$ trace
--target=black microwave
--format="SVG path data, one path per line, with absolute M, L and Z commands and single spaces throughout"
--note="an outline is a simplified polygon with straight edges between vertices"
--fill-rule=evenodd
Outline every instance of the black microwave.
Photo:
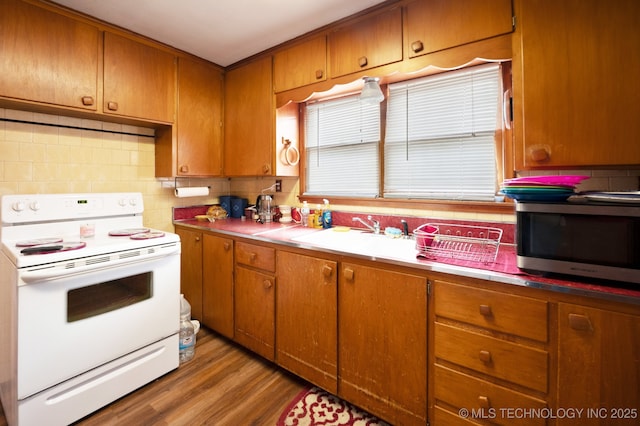
M 640 205 L 631 204 L 554 202 L 516 202 L 516 229 L 517 263 L 519 268 L 532 273 L 551 273 L 572 275 L 623 282 L 640 283 Z

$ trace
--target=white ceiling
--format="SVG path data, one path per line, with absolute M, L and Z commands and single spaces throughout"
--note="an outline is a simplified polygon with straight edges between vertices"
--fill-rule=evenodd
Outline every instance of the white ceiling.
M 380 3 L 385 0 L 134 0 L 53 0 L 57 3 L 143 35 L 203 58 L 222 66 L 226 66 L 286 41 Z

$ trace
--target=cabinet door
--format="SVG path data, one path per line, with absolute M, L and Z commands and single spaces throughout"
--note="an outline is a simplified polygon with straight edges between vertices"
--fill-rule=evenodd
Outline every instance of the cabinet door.
M 278 364 L 311 382 L 333 393 L 337 393 L 337 262 L 287 252 L 279 251 L 277 255 L 277 275 L 278 279 L 276 315 L 276 360 Z
M 172 54 L 154 47 L 112 33 L 104 32 L 104 98 L 103 113 L 150 120 L 167 123 L 173 122 L 175 113 L 176 59 Z
M 203 324 L 229 338 L 234 338 L 233 283 L 233 239 L 204 234 L 203 239 L 203 284 L 202 295 L 203 314 L 202 318 Z
M 427 281 L 422 277 L 344 262 L 340 268 L 338 298 L 339 381 L 339 396 L 381 417 L 397 419 L 398 424 L 426 423 L 427 399 Z
M 224 172 L 226 176 L 269 176 L 274 174 L 275 100 L 272 88 L 272 58 L 268 56 L 227 72 L 225 86 Z
M 580 407 L 590 411 L 572 422 L 567 418 L 562 424 L 586 425 L 591 424 L 638 424 L 640 402 L 640 316 L 630 315 L 570 304 L 560 303 L 558 307 L 559 340 L 558 359 L 558 407 Z
M 637 31 L 640 3 L 635 0 L 622 0 L 614 2 L 603 2 L 599 0 L 570 0 L 564 1 L 516 1 L 517 25 L 514 40 L 513 86 L 516 142 L 515 149 L 517 169 L 570 166 L 623 165 L 640 164 L 640 145 L 636 142 L 640 136 L 640 105 L 637 101 L 640 93 L 640 81 L 637 77 L 637 71 L 640 67 L 640 38 Z
M 403 60 L 402 45 L 402 17 L 401 8 L 399 7 L 364 19 L 360 21 L 337 30 L 329 35 L 330 63 L 331 77 L 337 77 Z
M 0 96 L 96 111 L 97 99 L 97 86 L 99 47 L 100 37 L 97 28 L 22 1 L 4 0 L 0 3 L 0 90 Z
M 223 75 L 221 70 L 212 64 L 180 57 L 178 65 L 177 153 L 177 175 L 182 176 L 220 176 L 222 172 L 222 113 Z
M 180 237 L 181 243 L 181 283 L 180 288 L 182 293 L 191 305 L 191 316 L 195 319 L 202 319 L 202 273 L 203 269 L 202 256 L 203 251 L 202 240 L 202 233 L 198 231 L 189 230 L 182 228 L 176 228 L 175 231 Z
M 326 80 L 326 35 L 321 35 L 279 51 L 274 54 L 274 89 L 276 93 L 303 86 L 317 82 Z
M 508 33 L 512 31 L 512 9 L 511 0 L 415 0 L 407 5 L 406 31 L 407 35 L 407 50 L 409 58 Z
M 275 279 L 273 275 L 260 272 L 240 266 L 236 266 L 234 295 L 235 303 L 235 340 L 249 349 L 269 360 L 273 361 L 275 357 Z

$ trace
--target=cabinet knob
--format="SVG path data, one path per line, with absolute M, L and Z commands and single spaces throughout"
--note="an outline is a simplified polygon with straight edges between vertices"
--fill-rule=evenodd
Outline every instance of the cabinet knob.
M 111 111 L 117 111 L 118 109 L 118 103 L 116 102 L 108 102 L 107 104 L 107 108 Z
M 367 66 L 368 64 L 368 60 L 366 56 L 361 56 L 363 57 L 358 58 L 358 63 L 361 68 Z
M 187 165 L 181 165 L 180 168 L 180 172 L 183 173 L 188 173 L 189 171 L 189 166 Z
M 587 315 L 575 314 L 568 314 L 569 323 L 570 327 L 575 330 L 580 331 L 592 331 L 593 329 L 592 323 Z
M 490 305 L 482 304 L 480 305 L 479 306 L 479 311 L 481 315 L 485 317 L 489 317 L 493 315 L 492 310 Z
M 271 166 L 267 164 L 264 164 L 262 167 L 262 173 L 265 174 L 269 174 L 271 170 Z
M 491 407 L 490 401 L 488 397 L 486 396 L 481 396 L 478 396 L 478 401 L 479 405 L 481 408 L 485 408 L 487 409 Z
M 83 96 L 81 100 L 83 105 L 86 106 L 90 106 L 94 105 L 94 98 L 91 96 Z
M 548 146 L 540 145 L 532 145 L 528 150 L 528 155 L 531 160 L 535 162 L 540 163 L 546 162 L 550 160 L 551 156 L 550 148 Z
M 317 69 L 315 73 L 315 77 L 317 80 L 322 79 L 324 75 L 324 71 L 320 69 Z
M 199 242 L 200 241 L 200 237 L 198 236 L 196 236 L 195 239 L 196 242 Z
M 411 43 L 411 50 L 415 53 L 417 53 L 423 50 L 424 50 L 424 46 L 422 42 L 423 41 L 418 40 Z
M 231 244 L 229 242 L 225 242 L 223 245 L 224 252 L 225 251 L 229 251 L 231 247 Z
M 267 289 L 268 289 L 272 288 L 273 284 L 271 281 L 272 280 L 264 280 L 263 283 L 264 288 Z
M 255 253 L 250 253 L 249 255 L 249 259 L 251 263 L 255 262 L 257 258 L 257 254 Z
M 479 353 L 479 358 L 483 363 L 487 364 L 491 363 L 492 359 L 491 353 L 490 352 L 485 350 L 481 350 Z
M 344 278 L 350 281 L 352 281 L 354 278 L 354 272 L 353 270 L 349 268 L 345 268 L 343 272 Z
M 322 272 L 324 276 L 328 278 L 331 277 L 332 273 L 333 273 L 333 269 L 332 267 L 328 265 L 324 265 L 322 269 Z

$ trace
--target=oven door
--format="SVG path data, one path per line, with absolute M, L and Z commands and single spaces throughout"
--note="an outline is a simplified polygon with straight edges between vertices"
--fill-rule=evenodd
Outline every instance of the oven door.
M 39 281 L 30 279 L 22 280 L 19 273 L 18 288 L 18 399 L 22 399 L 178 332 L 179 328 L 180 256 L 178 250 L 170 254 L 141 261 L 113 265 L 96 265 L 95 270 L 86 270 Z

